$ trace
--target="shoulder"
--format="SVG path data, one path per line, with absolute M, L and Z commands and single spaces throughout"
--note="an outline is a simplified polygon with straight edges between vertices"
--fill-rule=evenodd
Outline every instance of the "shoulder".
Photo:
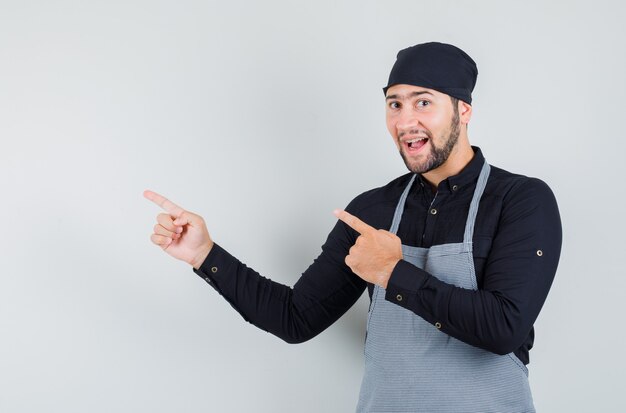
M 495 166 L 491 166 L 491 171 L 486 190 L 493 194 L 501 197 L 505 201 L 509 201 L 517 199 L 524 199 L 528 200 L 539 199 L 547 199 L 554 200 L 554 195 L 548 184 L 539 178 L 527 176 L 510 172 Z
M 385 185 L 368 190 L 356 196 L 349 204 L 347 208 L 348 212 L 365 212 L 369 209 L 391 202 L 396 204 L 400 195 L 410 180 L 413 174 L 410 172 L 391 181 Z
M 358 217 L 374 227 L 381 228 L 387 227 L 395 209 L 401 195 L 413 175 L 412 173 L 407 173 L 389 182 L 385 185 L 371 189 L 360 194 L 351 201 L 346 208 L 346 211 Z
M 492 166 L 488 185 L 485 191 L 489 191 L 490 195 L 501 199 L 502 209 L 505 214 L 504 218 L 514 218 L 531 214 L 548 215 L 554 217 L 558 217 L 558 208 L 556 199 L 553 192 L 547 183 L 538 178 L 513 173 L 497 167 Z

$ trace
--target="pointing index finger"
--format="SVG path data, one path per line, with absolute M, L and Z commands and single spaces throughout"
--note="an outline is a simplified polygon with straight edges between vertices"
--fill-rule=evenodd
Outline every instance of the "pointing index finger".
M 178 217 L 184 212 L 184 209 L 169 200 L 163 196 L 155 192 L 149 190 L 145 190 L 143 194 L 145 198 L 153 202 L 158 205 L 171 215 L 171 216 Z
M 358 218 L 343 210 L 336 209 L 333 212 L 335 216 L 356 231 L 361 234 L 365 234 L 376 230 L 376 229 L 367 224 Z

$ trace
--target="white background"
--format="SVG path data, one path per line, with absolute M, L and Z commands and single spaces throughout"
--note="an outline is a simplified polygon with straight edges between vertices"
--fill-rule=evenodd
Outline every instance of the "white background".
M 361 376 L 366 296 L 342 319 L 314 340 L 294 347 L 249 325 L 184 263 L 172 259 L 148 241 L 159 209 L 141 197 L 148 187 L 204 216 L 214 240 L 265 276 L 292 285 L 317 254 L 335 220 L 331 212 L 365 190 L 382 185 L 407 171 L 384 127 L 383 87 L 398 49 L 431 40 L 453 43 L 472 55 L 479 69 L 469 136 L 493 165 L 546 180 L 558 198 L 564 229 L 563 252 L 555 283 L 536 325 L 536 339 L 529 368 L 536 407 L 541 412 L 624 411 L 624 271 L 624 108 L 626 61 L 625 9 L 618 1 L 273 1 L 0 1 L 0 212 L 3 219 L 0 254 L 0 412 L 293 412 L 348 412 L 355 408 Z

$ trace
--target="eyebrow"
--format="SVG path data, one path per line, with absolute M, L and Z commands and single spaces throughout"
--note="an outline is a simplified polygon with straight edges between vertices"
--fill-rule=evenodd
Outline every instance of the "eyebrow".
M 428 94 L 432 96 L 434 96 L 433 94 L 427 91 L 413 91 L 415 92 L 411 92 L 408 96 L 403 96 L 395 94 L 387 96 L 386 95 L 386 100 L 396 99 L 399 100 L 406 100 L 407 98 L 411 98 L 424 94 Z

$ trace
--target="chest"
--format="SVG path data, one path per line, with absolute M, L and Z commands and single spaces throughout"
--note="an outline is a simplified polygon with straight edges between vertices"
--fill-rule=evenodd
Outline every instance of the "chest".
M 427 248 L 437 245 L 456 243 L 462 242 L 471 202 L 474 188 L 467 188 L 456 193 L 448 192 L 429 194 L 419 188 L 410 193 L 407 199 L 397 233 L 403 244 L 414 247 Z M 502 209 L 502 198 L 485 191 L 480 199 L 474 225 L 473 244 L 475 257 L 485 257 L 490 249 L 493 238 L 497 231 Z M 390 205 L 387 212 L 388 229 L 393 217 L 394 211 Z

